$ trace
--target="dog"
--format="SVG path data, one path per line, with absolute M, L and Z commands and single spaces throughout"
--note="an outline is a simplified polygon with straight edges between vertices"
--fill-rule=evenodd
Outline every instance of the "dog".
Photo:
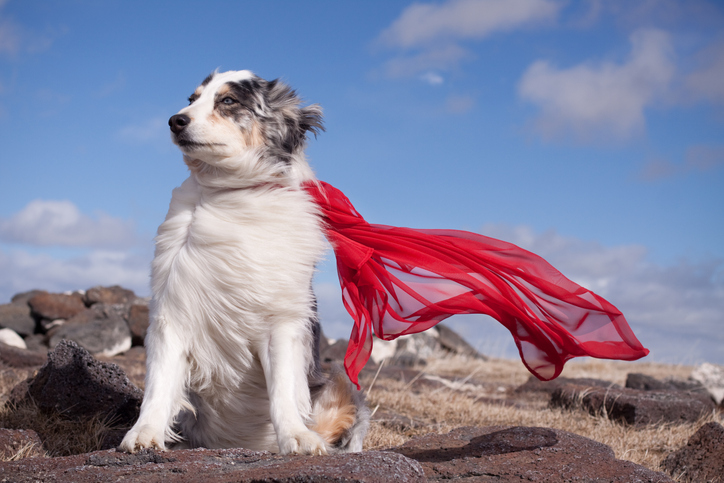
M 311 284 L 316 264 L 324 253 L 323 229 L 317 206 L 300 185 L 316 180 L 304 154 L 308 133 L 317 134 L 324 129 L 319 105 L 302 106 L 294 90 L 278 80 L 267 81 L 246 70 L 210 74 L 189 98 L 189 105 L 169 119 L 172 140 L 180 149 L 191 176 L 173 191 L 168 214 L 158 230 L 151 277 L 150 325 L 146 336 L 147 370 L 144 398 L 139 417 L 119 447 L 130 453 L 146 448 L 237 447 L 283 453 L 314 454 L 361 451 L 370 416 L 362 396 L 339 369 L 323 376 L 319 356 L 320 328 Z

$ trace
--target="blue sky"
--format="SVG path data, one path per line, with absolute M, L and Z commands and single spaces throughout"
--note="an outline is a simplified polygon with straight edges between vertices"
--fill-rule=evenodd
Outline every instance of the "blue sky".
M 147 296 L 153 233 L 165 215 L 172 188 L 180 184 L 188 173 L 168 135 L 167 121 L 209 71 L 248 69 L 267 79 L 283 78 L 307 100 L 324 106 L 327 131 L 311 142 L 307 153 L 318 177 L 342 189 L 370 222 L 414 227 L 464 229 L 511 241 L 544 256 L 571 278 L 617 304 L 655 360 L 689 364 L 703 360 L 724 363 L 724 12 L 719 2 L 660 0 L 619 1 L 495 0 L 340 2 L 40 1 L 0 0 L 0 303 L 22 290 L 83 290 L 97 284 L 121 284 Z M 345 337 L 352 325 L 340 302 L 332 262 L 322 265 L 316 284 L 325 331 L 332 337 Z M 514 356 L 512 341 L 494 322 L 472 317 L 450 319 L 450 323 L 483 350 L 498 355 Z

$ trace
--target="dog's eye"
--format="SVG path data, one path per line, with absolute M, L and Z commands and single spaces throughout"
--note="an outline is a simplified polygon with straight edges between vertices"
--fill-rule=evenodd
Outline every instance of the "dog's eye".
M 230 97 L 224 97 L 221 102 L 224 104 L 229 105 L 236 103 L 236 100 Z
M 195 96 L 190 96 L 188 99 L 189 105 L 190 105 L 198 98 Z

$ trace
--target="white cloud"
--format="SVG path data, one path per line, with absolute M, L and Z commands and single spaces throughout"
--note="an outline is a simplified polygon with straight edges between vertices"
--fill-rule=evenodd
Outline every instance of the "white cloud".
M 415 54 L 395 57 L 387 61 L 384 66 L 384 74 L 390 78 L 400 78 L 414 76 L 422 72 L 430 72 L 435 70 L 442 71 L 449 71 L 454 69 L 464 60 L 471 59 L 473 56 L 469 51 L 455 44 L 446 44 L 427 49 Z
M 724 364 L 724 335 L 720 330 L 724 309 L 724 261 L 715 259 L 694 263 L 682 261 L 672 266 L 661 266 L 648 260 L 646 248 L 638 245 L 607 247 L 597 243 L 559 235 L 554 231 L 536 233 L 527 226 L 488 225 L 481 230 L 486 235 L 512 242 L 543 257 L 570 279 L 592 290 L 607 299 L 622 311 L 642 343 L 652 351 L 653 359 L 679 363 L 691 363 L 703 360 Z
M 544 60 L 537 61 L 529 67 L 520 81 L 518 90 L 521 98 L 538 106 L 540 113 L 535 123 L 536 130 L 545 137 L 561 137 L 571 136 L 580 141 L 588 141 L 598 139 L 625 139 L 642 130 L 645 126 L 644 111 L 658 96 L 666 91 L 675 73 L 672 47 L 670 37 L 665 31 L 651 29 L 635 31 L 630 37 L 632 48 L 629 60 L 620 64 L 606 61 L 598 63 L 586 63 L 565 69 L 559 69 Z
M 22 243 L 39 246 L 93 247 L 114 248 L 131 246 L 136 240 L 135 228 L 132 222 L 118 219 L 100 212 L 93 218 L 80 212 L 76 205 L 69 201 L 33 200 L 19 212 L 9 218 L 0 218 L 0 240 L 13 243 Z
M 0 279 L 0 303 L 6 303 L 14 294 L 34 289 L 41 289 L 53 292 L 59 292 L 71 290 L 85 289 L 98 285 L 120 285 L 135 291 L 137 295 L 144 296 L 149 294 L 150 248 L 149 253 L 144 255 L 126 252 L 103 250 L 97 250 L 69 259 L 61 259 L 45 254 L 32 254 L 23 250 L 15 250 L 11 252 L 0 251 L 0 271 L 3 275 Z
M 688 75 L 685 80 L 686 87 L 689 91 L 689 94 L 695 99 L 704 99 L 719 103 L 724 103 L 724 41 L 720 41 L 711 44 L 698 55 L 699 63 L 699 67 Z
M 429 71 L 420 76 L 420 79 L 429 84 L 435 86 L 444 84 L 444 78 L 437 73 L 432 71 Z
M 688 148 L 683 163 L 675 163 L 667 159 L 661 158 L 656 158 L 649 161 L 642 169 L 639 173 L 639 178 L 643 181 L 656 181 L 662 179 L 673 177 L 679 177 L 694 173 L 704 173 L 709 172 L 724 166 L 724 146 L 699 145 L 695 145 Z
M 425 72 L 454 70 L 464 61 L 474 57 L 471 52 L 459 45 L 460 41 L 481 39 L 496 32 L 507 31 L 524 26 L 554 20 L 561 6 L 550 0 L 450 0 L 441 4 L 416 3 L 406 8 L 396 20 L 380 34 L 377 40 L 380 45 L 405 52 L 385 62 L 384 73 L 389 78 L 413 77 Z
M 466 39 L 480 39 L 495 32 L 509 30 L 528 24 L 550 21 L 556 17 L 560 6 L 549 0 L 450 0 L 441 4 L 426 4 L 416 3 L 406 8 L 397 20 L 380 35 L 380 41 L 388 46 L 406 48 L 430 45 L 443 40 Z

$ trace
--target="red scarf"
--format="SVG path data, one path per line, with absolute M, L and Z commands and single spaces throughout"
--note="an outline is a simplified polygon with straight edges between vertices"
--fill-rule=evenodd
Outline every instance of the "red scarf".
M 415 229 L 368 224 L 342 192 L 324 182 L 305 184 L 305 188 L 320 207 L 326 227 L 326 235 L 335 252 L 344 306 L 355 321 L 344 361 L 348 377 L 359 387 L 358 375 L 370 356 L 374 333 L 379 339 L 392 340 L 400 336 L 425 331 L 453 314 L 484 314 L 495 318 L 511 332 L 525 366 L 540 380 L 552 380 L 560 374 L 566 361 L 574 357 L 585 356 L 607 359 L 636 360 L 650 353 L 638 341 L 621 312 L 603 298 L 569 280 L 542 258 L 507 242 L 464 231 Z

